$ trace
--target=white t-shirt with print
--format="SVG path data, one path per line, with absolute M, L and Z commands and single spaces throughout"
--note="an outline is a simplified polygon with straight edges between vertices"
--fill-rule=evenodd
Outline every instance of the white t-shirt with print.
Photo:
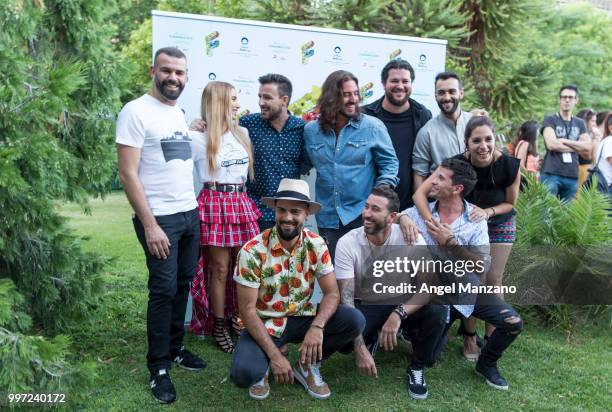
M 138 173 L 151 211 L 155 217 L 193 210 L 197 207 L 194 190 L 193 177 L 193 163 L 188 128 L 183 111 L 179 107 L 167 105 L 150 95 L 146 94 L 139 98 L 127 103 L 118 115 L 116 127 L 116 143 L 142 149 Z
M 193 157 L 198 178 L 201 183 L 210 182 L 236 184 L 245 183 L 248 177 L 249 165 L 249 159 L 248 152 L 232 133 L 228 131 L 222 136 L 222 140 L 216 158 L 217 167 L 215 173 L 211 174 L 209 170 L 206 146 L 208 135 L 206 132 L 202 133 L 194 131 L 189 131 L 192 143 Z M 248 132 L 246 128 L 241 127 L 242 131 L 248 136 Z
M 340 238 L 336 246 L 334 266 L 336 279 L 360 279 L 364 276 L 372 276 L 368 273 L 364 273 L 367 269 L 365 252 L 371 248 L 363 227 L 360 227 L 352 230 Z M 391 233 L 385 242 L 383 246 L 408 246 L 400 228 L 399 224 L 392 224 L 391 229 Z M 360 283 L 356 281 L 355 286 L 355 298 L 360 299 L 364 297 L 358 285 Z M 414 246 L 426 246 L 425 241 L 421 234 L 419 234 Z M 422 248 L 419 253 L 423 251 Z

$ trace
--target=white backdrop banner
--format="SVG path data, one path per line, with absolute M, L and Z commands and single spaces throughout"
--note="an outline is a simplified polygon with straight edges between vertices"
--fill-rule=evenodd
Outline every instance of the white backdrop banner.
M 362 105 L 369 103 L 382 96 L 383 90 L 380 79 L 380 71 L 389 60 L 399 58 L 407 60 L 414 67 L 416 74 L 412 97 L 424 104 L 435 114 L 438 110 L 434 97 L 434 79 L 436 74 L 444 70 L 447 40 L 419 38 L 281 24 L 170 12 L 152 11 L 153 43 L 153 52 L 161 47 L 176 46 L 185 53 L 188 61 L 189 81 L 178 103 L 186 112 L 189 120 L 198 117 L 202 90 L 209 80 L 221 80 L 233 84 L 237 89 L 242 112 L 258 112 L 258 77 L 267 73 L 279 73 L 288 77 L 293 83 L 292 110 L 300 115 L 314 108 L 321 84 L 331 72 L 341 69 L 350 71 L 357 76 L 362 94 Z

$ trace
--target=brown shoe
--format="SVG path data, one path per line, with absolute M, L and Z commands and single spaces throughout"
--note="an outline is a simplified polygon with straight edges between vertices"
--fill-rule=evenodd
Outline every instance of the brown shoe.
M 304 387 L 311 396 L 317 399 L 325 399 L 330 398 L 331 392 L 328 386 L 324 381 L 320 373 L 321 363 L 311 364 L 310 369 L 306 370 L 302 367 L 301 363 L 298 362 L 296 366 L 293 368 L 294 376 Z
M 254 399 L 259 400 L 263 400 L 268 397 L 270 393 L 270 389 L 268 377 L 268 371 L 261 380 L 257 382 L 249 388 L 249 396 Z

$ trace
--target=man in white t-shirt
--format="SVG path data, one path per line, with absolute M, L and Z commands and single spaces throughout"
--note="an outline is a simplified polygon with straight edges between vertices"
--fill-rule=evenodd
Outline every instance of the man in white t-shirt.
M 147 332 L 148 342 L 147 365 L 150 371 L 150 387 L 155 398 L 161 403 L 170 403 L 176 399 L 176 392 L 169 375 L 171 361 L 188 370 L 201 370 L 206 366 L 202 359 L 186 350 L 183 345 L 185 315 L 190 283 L 195 272 L 199 249 L 199 221 L 193 183 L 193 164 L 188 128 L 183 112 L 176 104 L 187 80 L 186 56 L 177 48 L 170 47 L 160 49 L 156 52 L 150 73 L 153 81 L 151 92 L 126 104 L 117 117 L 116 139 L 120 177 L 127 197 L 135 213 L 133 223 L 138 238 L 144 250 L 149 274 L 148 284 L 149 294 L 147 313 Z
M 404 303 L 410 299 L 406 292 L 386 291 L 382 286 L 397 286 L 406 282 L 416 285 L 415 276 L 406 272 L 399 274 L 381 273 L 382 266 L 378 262 L 392 263 L 398 257 L 405 257 L 415 262 L 427 257 L 428 250 L 423 237 L 419 235 L 414 245 L 410 247 L 403 236 L 399 225 L 392 223 L 398 213 L 400 202 L 397 194 L 393 189 L 386 187 L 375 187 L 366 201 L 362 215 L 364 225 L 347 233 L 338 241 L 335 260 L 336 274 L 341 295 L 341 303 L 355 307 L 362 312 L 366 320 L 366 325 L 362 335 L 353 341 L 353 345 L 357 366 L 362 373 L 371 376 L 377 376 L 377 369 L 373 357 L 375 350 L 379 343 L 387 350 L 393 350 L 397 345 L 397 334 L 401 327 L 405 335 L 409 336 L 413 347 L 413 356 L 407 372 L 409 395 L 415 399 L 426 399 L 427 389 L 423 374 L 425 366 L 433 364 L 434 349 L 443 332 L 447 311 L 442 305 L 425 305 L 408 317 Z

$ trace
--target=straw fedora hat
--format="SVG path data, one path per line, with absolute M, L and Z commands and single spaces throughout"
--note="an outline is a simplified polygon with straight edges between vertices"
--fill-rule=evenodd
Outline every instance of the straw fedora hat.
M 308 183 L 299 179 L 293 179 L 283 178 L 280 183 L 276 195 L 273 197 L 262 197 L 262 202 L 267 206 L 271 208 L 275 208 L 275 201 L 280 200 L 291 200 L 305 202 L 308 204 L 308 210 L 310 214 L 315 214 L 319 212 L 321 208 L 321 204 L 311 201 Z

